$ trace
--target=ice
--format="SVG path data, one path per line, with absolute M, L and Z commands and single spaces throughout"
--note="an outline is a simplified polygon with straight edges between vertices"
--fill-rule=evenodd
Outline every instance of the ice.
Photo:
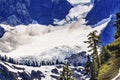
M 0 40 L 0 54 L 2 55 L 6 55 L 15 59 L 18 61 L 28 60 L 32 58 L 33 61 L 37 61 L 39 62 L 44 60 L 47 61 L 51 61 L 59 59 L 60 61 L 64 61 L 65 58 L 68 57 L 73 54 L 76 54 L 83 51 L 88 51 L 87 46 L 88 45 L 83 42 L 87 40 L 87 37 L 86 37 L 91 31 L 96 30 L 100 33 L 97 34 L 100 34 L 101 32 L 106 26 L 110 20 L 109 20 L 110 18 L 105 19 L 101 22 L 97 24 L 95 28 L 91 28 L 91 26 L 84 25 L 86 24 L 86 22 L 84 18 L 89 11 L 90 11 L 93 6 L 92 4 L 88 5 L 85 5 L 85 4 L 90 2 L 90 0 L 70 0 L 68 1 L 74 4 L 79 3 L 81 3 L 71 9 L 69 13 L 66 17 L 66 19 L 69 18 L 76 16 L 78 19 L 77 21 L 64 25 L 62 25 L 64 23 L 60 23 L 61 25 L 62 26 L 56 26 L 48 25 L 48 26 L 37 24 L 31 24 L 26 26 L 24 25 L 19 25 L 15 27 L 10 26 L 1 24 L 1 26 L 5 29 L 6 33 L 4 35 Z M 78 46 L 79 48 L 79 49 L 75 47 Z M 64 20 L 62 21 L 64 22 Z M 69 53 L 70 52 L 72 53 Z

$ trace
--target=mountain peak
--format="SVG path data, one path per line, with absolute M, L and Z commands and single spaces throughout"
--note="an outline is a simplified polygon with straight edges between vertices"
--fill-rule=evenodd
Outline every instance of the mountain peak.
M 16 0 L 18 1 L 12 0 L 13 1 L 9 0 L 1 0 L 0 2 L 0 6 L 3 6 L 1 7 L 0 8 L 0 23 L 5 24 L 13 25 L 13 26 L 21 24 L 25 24 L 26 25 L 31 24 L 33 20 L 35 20 L 39 23 L 41 24 L 48 25 L 53 23 L 54 19 L 60 19 L 60 20 L 64 18 L 65 18 L 65 17 L 69 12 L 69 11 L 72 7 L 70 3 L 65 0 Z

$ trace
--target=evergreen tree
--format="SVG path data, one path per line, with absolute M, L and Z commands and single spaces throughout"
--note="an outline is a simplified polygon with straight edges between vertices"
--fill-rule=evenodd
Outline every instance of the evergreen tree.
M 98 75 L 99 70 L 100 66 L 100 61 L 97 49 L 98 45 L 100 42 L 100 38 L 97 34 L 97 31 L 96 30 L 94 31 L 89 34 L 88 34 L 87 38 L 88 36 L 88 41 L 85 41 L 83 42 L 89 44 L 88 48 L 90 48 L 89 52 L 92 52 L 90 56 L 92 57 L 92 62 L 90 66 L 91 72 L 91 80 L 96 80 L 96 78 Z
M 120 36 L 120 13 L 117 13 L 116 15 L 116 19 L 115 24 L 116 28 L 115 39 L 119 38 Z
M 88 44 L 89 44 L 88 48 L 92 48 L 88 51 L 91 52 L 92 52 L 91 55 L 92 57 L 96 58 L 98 63 L 98 67 L 100 67 L 99 55 L 98 54 L 97 48 L 100 42 L 100 38 L 97 34 L 97 31 L 96 30 L 94 31 L 89 34 L 88 34 L 87 38 L 88 36 L 88 41 L 83 41 Z
M 74 80 L 72 75 L 73 75 L 71 70 L 69 68 L 67 63 L 64 67 L 63 65 L 63 70 L 61 71 L 60 80 Z

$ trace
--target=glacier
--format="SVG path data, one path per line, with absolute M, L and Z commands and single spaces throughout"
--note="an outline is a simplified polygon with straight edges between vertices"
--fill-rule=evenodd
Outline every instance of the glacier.
M 92 4 L 90 5 L 85 5 L 86 3 L 90 3 L 90 0 L 86 0 L 85 2 L 83 1 L 79 1 L 79 3 L 83 3 L 81 4 L 80 4 L 71 9 L 69 13 L 66 17 L 72 17 L 77 16 L 78 18 L 78 20 L 65 25 L 58 26 L 48 25 L 48 26 L 37 24 L 31 24 L 26 26 L 24 25 L 19 25 L 15 27 L 12 27 L 8 25 L 1 24 L 1 25 L 5 30 L 6 31 L 4 35 L 1 39 L 0 43 L 2 46 L 0 47 L 1 55 L 6 55 L 13 58 L 19 62 L 27 59 L 24 59 L 29 56 L 29 57 L 33 57 L 33 60 L 37 60 L 39 62 L 44 60 L 48 61 L 59 60 L 63 62 L 64 62 L 64 59 L 69 57 L 73 54 L 81 52 L 85 50 L 86 52 L 87 50 L 86 46 L 88 46 L 82 42 L 85 40 L 87 40 L 87 37 L 86 37 L 88 33 L 98 28 L 92 29 L 90 26 L 86 26 L 85 23 L 85 19 L 82 18 L 85 17 L 88 11 L 92 8 Z M 98 32 L 100 33 L 101 31 L 105 26 L 102 25 L 106 25 L 109 21 L 99 26 Z M 75 0 L 71 1 L 68 2 L 75 2 Z M 64 21 L 64 20 L 65 19 L 61 20 Z M 72 3 L 75 4 L 77 3 Z M 65 23 L 60 23 L 63 24 Z M 78 3 L 78 1 L 76 2 Z M 84 46 L 82 45 L 84 44 Z
M 115 18 L 114 14 L 118 11 L 119 7 L 119 4 L 115 5 L 114 4 L 119 2 L 118 0 L 114 0 L 115 2 L 112 2 L 113 0 L 110 0 L 111 2 L 110 4 L 107 4 L 107 0 L 40 0 L 42 1 L 35 0 L 31 0 L 33 2 L 31 3 L 35 3 L 38 5 L 33 4 L 29 9 L 30 10 L 31 8 L 31 13 L 28 13 L 27 9 L 30 5 L 30 0 L 22 0 L 18 0 L 19 3 L 14 3 L 18 5 L 17 11 L 20 12 L 21 15 L 8 15 L 7 16 L 0 25 L 1 25 L 0 32 L 0 37 L 1 35 L 0 42 L 0 58 L 4 58 L 7 60 L 0 61 L 0 69 L 6 73 L 8 73 L 12 76 L 13 73 L 15 75 L 15 79 L 32 80 L 57 80 L 62 69 L 63 64 L 66 60 L 69 62 L 71 70 L 75 73 L 74 74 L 75 80 L 77 80 L 84 79 L 89 80 L 89 76 L 85 76 L 83 72 L 84 66 L 86 62 L 86 55 L 89 54 L 87 47 L 88 45 L 83 42 L 87 40 L 87 35 L 91 32 L 95 30 L 99 31 L 98 32 L 98 35 L 101 35 L 101 40 L 104 44 L 105 45 L 109 43 L 115 39 L 112 37 L 114 34 L 114 29 L 115 29 L 112 24 Z M 0 75 L 1 80 L 5 80 L 4 74 L 1 75 L 3 76 Z M 112 11 L 110 11 L 110 9 L 112 4 Z M 14 6 L 12 6 L 12 10 L 14 10 Z M 39 3 L 40 1 L 41 5 L 39 7 Z M 100 5 L 104 3 L 107 5 Z M 6 20 L 7 22 L 9 25 L 6 24 Z M 24 24 L 29 24 L 27 25 L 22 25 Z M 21 5 L 22 4 L 21 8 L 19 5 Z M 102 13 L 106 12 L 106 14 Z M 76 67 L 73 65 L 77 65 Z M 23 13 L 26 12 L 27 10 L 27 13 Z M 97 12 L 100 11 L 100 13 Z M 46 10 L 43 9 L 45 8 Z M 1 11 L 0 14 L 2 13 Z M 40 14 L 38 13 L 41 12 Z M 37 17 L 40 16 L 42 17 Z M 1 21 L 1 16 L 0 19 Z M 105 36 L 107 35 L 108 37 Z M 11 60 L 10 62 L 8 61 Z
M 19 75 L 15 77 L 19 78 L 17 79 L 27 79 L 31 80 L 35 79 L 42 80 L 49 80 L 51 79 L 56 80 L 59 78 L 60 70 L 61 72 L 62 68 L 57 68 L 57 64 L 56 61 L 59 60 L 58 63 L 60 65 L 62 65 L 66 59 L 67 58 L 71 65 L 70 67 L 74 72 L 74 77 L 78 80 L 84 78 L 82 79 L 87 79 L 87 78 L 83 73 L 83 67 L 86 61 L 85 57 L 84 56 L 80 56 L 77 58 L 74 56 L 74 57 L 71 56 L 75 55 L 76 55 L 81 52 L 82 54 L 82 51 L 88 51 L 87 46 L 83 41 L 87 40 L 87 37 L 86 37 L 91 31 L 96 30 L 100 33 L 97 34 L 100 34 L 101 32 L 106 26 L 109 22 L 111 18 L 109 18 L 109 20 L 98 26 L 94 28 L 91 28 L 91 26 L 87 26 L 83 24 L 81 24 L 81 20 L 79 20 L 76 22 L 74 22 L 65 26 L 57 26 L 55 27 L 51 25 L 49 27 L 43 26 L 45 25 L 33 24 L 27 26 L 21 25 L 20 25 L 16 27 L 12 27 L 7 25 L 1 25 L 5 30 L 6 31 L 4 35 L 0 40 L 1 40 L 0 43 L 2 46 L 0 46 L 0 55 L 3 56 L 7 55 L 5 56 L 12 58 L 17 62 L 16 64 L 10 63 L 6 62 L 8 61 L 2 61 L 0 64 L 3 66 L 1 67 L 5 66 L 12 74 L 16 73 Z M 59 74 L 58 74 L 51 72 L 53 69 L 57 69 L 59 72 Z M 72 66 L 74 63 L 75 65 L 76 59 L 78 63 L 79 61 L 79 65 L 76 67 Z M 39 77 L 35 76 L 36 77 L 32 76 L 33 72 L 39 76 Z M 37 64 L 36 67 L 32 67 L 33 63 Z M 46 65 L 42 64 L 41 66 L 42 61 L 44 64 L 44 61 Z M 29 63 L 28 67 L 27 65 L 26 67 L 26 63 Z M 25 78 L 24 77 L 24 75 L 29 76 Z M 38 72 L 42 73 L 39 75 Z M 5 78 L 0 77 L 3 79 Z M 74 61 L 73 59 L 75 57 Z
M 0 46 L 0 54 L 2 55 L 6 55 L 15 59 L 19 62 L 19 61 L 23 61 L 21 59 L 25 60 L 30 59 L 32 60 L 31 57 L 32 55 L 33 60 L 39 61 L 47 60 L 48 61 L 59 60 L 63 62 L 64 62 L 64 59 L 70 57 L 72 53 L 73 54 L 75 54 L 84 51 L 88 52 L 87 51 L 87 43 L 86 45 L 83 41 L 87 40 L 87 35 L 94 30 L 96 30 L 100 33 L 98 33 L 99 35 L 102 31 L 104 29 L 111 19 L 110 17 L 109 20 L 98 26 L 94 28 L 89 27 L 91 26 L 86 26 L 82 24 L 80 24 L 81 20 L 78 20 L 80 21 L 68 25 L 63 27 L 60 26 L 56 27 L 50 26 L 52 27 L 47 27 L 37 24 L 32 24 L 28 26 L 24 26 L 22 25 L 15 27 L 11 27 L 6 25 L 2 25 L 7 32 L 4 35 L 0 40 L 0 44 L 3 46 Z M 29 56 L 30 58 L 28 58 Z

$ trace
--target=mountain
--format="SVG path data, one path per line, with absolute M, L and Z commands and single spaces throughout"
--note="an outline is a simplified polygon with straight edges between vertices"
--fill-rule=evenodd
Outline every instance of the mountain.
M 65 17 L 69 12 L 69 11 L 72 7 L 72 5 L 66 0 L 1 0 L 0 3 L 0 23 L 8 24 L 13 26 L 21 24 L 29 25 L 28 24 L 32 23 L 33 20 L 36 20 L 38 23 L 48 25 L 48 24 L 52 24 L 55 18 L 56 19 L 60 19 L 60 20 L 64 18 L 65 18 Z
M 94 6 L 93 7 L 86 17 L 87 22 L 88 20 L 87 24 L 90 25 L 94 25 L 100 21 L 111 16 L 111 20 L 107 26 L 106 27 L 101 34 L 101 38 L 102 42 L 104 42 L 105 45 L 112 42 L 114 39 L 112 36 L 114 36 L 115 29 L 114 25 L 115 17 L 116 13 L 120 11 L 120 4 L 119 6 L 120 0 L 95 0 L 94 2 Z
M 66 22 L 69 22 L 71 20 L 77 20 L 79 14 L 81 13 L 77 11 L 73 11 L 72 13 L 72 18 L 71 15 L 68 15 L 73 8 L 75 8 L 75 6 L 79 5 L 80 1 L 70 0 L 66 1 L 68 0 L 40 0 L 42 1 L 36 0 L 16 0 L 18 1 L 12 0 L 1 0 L 0 5 L 1 6 L 2 6 L 0 10 L 0 23 L 4 24 L 8 24 L 14 26 L 21 24 L 27 25 L 33 23 L 38 23 L 46 25 L 53 24 L 54 24 L 55 20 L 57 20 L 59 21 L 66 18 L 67 21 L 68 19 L 70 20 Z M 115 13 L 119 11 L 120 5 L 119 6 L 120 1 L 118 0 L 109 0 L 110 3 L 108 5 L 108 0 L 86 0 L 86 2 L 93 3 L 94 5 L 92 9 L 90 11 L 85 18 L 87 22 L 87 25 L 92 25 L 94 28 L 93 24 L 94 25 L 106 18 L 110 17 L 110 15 L 112 16 L 111 19 L 112 19 L 105 29 L 103 31 L 101 34 L 101 40 L 105 45 L 112 42 L 114 39 L 114 38 L 110 36 L 112 36 L 114 35 L 115 29 L 113 26 L 115 18 Z M 112 33 L 107 33 L 110 31 Z M 108 35 L 108 37 L 104 37 L 107 35 Z M 74 12 L 78 12 L 77 13 L 73 13 Z M 84 2 L 83 0 L 82 2 Z M 68 18 L 70 17 L 70 19 Z M 69 17 L 66 17 L 67 16 Z
M 105 45 L 112 42 L 114 39 L 113 37 L 115 29 L 113 25 L 113 22 L 115 18 L 115 14 L 119 9 L 119 0 L 109 0 L 109 5 L 107 0 L 0 0 L 0 21 L 1 25 L 0 30 L 0 79 L 3 80 L 54 80 L 58 80 L 61 71 L 64 63 L 67 61 L 73 73 L 75 80 L 86 79 L 84 80 L 89 80 L 90 76 L 91 75 L 84 75 L 84 69 L 87 59 L 87 54 L 89 54 L 87 46 L 89 46 L 82 41 L 87 41 L 87 35 L 91 32 L 95 30 L 97 30 L 99 35 L 101 36 L 101 40 Z

